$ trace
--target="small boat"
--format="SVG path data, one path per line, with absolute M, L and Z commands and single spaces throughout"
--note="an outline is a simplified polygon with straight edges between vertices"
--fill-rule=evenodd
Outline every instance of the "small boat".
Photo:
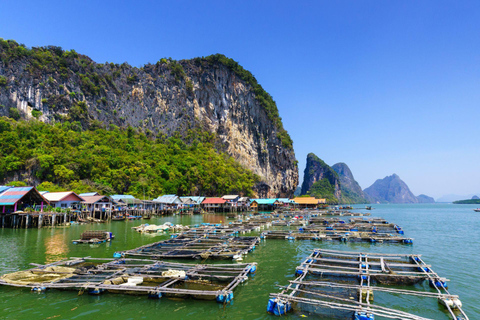
M 368 210 L 372 210 L 372 206 L 366 206 L 365 209 Z
M 76 240 L 72 240 L 73 244 L 98 244 L 111 241 L 114 237 L 114 236 L 111 232 L 103 230 L 99 231 L 95 230 L 92 230 L 88 231 L 82 232 L 81 239 Z
M 113 221 L 121 221 L 125 220 L 125 216 L 123 215 L 117 215 L 119 216 L 114 216 L 110 219 Z
M 476 212 L 480 212 L 480 208 L 477 208 L 473 210 Z
M 142 218 L 142 216 L 128 215 L 127 214 L 127 219 L 130 220 L 137 220 Z

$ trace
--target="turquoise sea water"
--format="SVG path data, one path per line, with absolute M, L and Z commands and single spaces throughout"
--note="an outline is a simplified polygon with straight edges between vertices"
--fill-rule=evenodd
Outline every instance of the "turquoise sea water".
M 100 296 L 79 295 L 73 291 L 48 291 L 43 294 L 33 293 L 26 289 L 0 287 L 0 319 L 153 319 L 274 319 L 278 317 L 266 314 L 266 306 L 270 293 L 279 291 L 277 285 L 285 285 L 294 278 L 295 267 L 315 248 L 325 248 L 339 250 L 391 253 L 418 253 L 441 276 L 449 279 L 450 293 L 459 295 L 469 319 L 480 319 L 480 213 L 473 212 L 474 205 L 432 204 L 414 205 L 374 205 L 371 214 L 376 217 L 382 217 L 401 226 L 406 236 L 414 238 L 414 244 L 410 246 L 394 244 L 363 244 L 331 242 L 270 240 L 262 241 L 255 251 L 247 255 L 243 262 L 258 262 L 258 273 L 235 290 L 233 302 L 226 306 L 210 301 L 161 299 L 152 301 L 143 296 L 105 294 Z M 88 256 L 97 257 L 112 257 L 115 251 L 133 248 L 169 237 L 138 234 L 131 227 L 145 222 L 140 220 L 103 224 L 37 229 L 0 229 L 0 274 L 30 268 L 29 263 L 47 263 L 70 257 Z M 449 319 L 443 308 L 433 299 L 422 299 L 411 297 L 390 297 L 376 293 L 374 302 L 397 308 L 434 319 Z M 115 234 L 115 239 L 110 243 L 92 246 L 71 244 L 73 239 L 78 239 L 82 231 L 90 229 L 109 229 Z M 225 215 L 214 215 L 152 218 L 148 223 L 159 224 L 168 221 L 185 224 L 193 224 L 203 222 L 217 223 L 226 221 Z M 317 318 L 311 315 L 297 312 L 287 315 L 287 319 Z M 356 211 L 365 211 L 361 205 Z

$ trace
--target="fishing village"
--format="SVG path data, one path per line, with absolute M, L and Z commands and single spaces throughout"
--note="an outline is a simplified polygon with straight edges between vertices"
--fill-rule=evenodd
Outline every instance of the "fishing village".
M 63 2 L 59 1 L 1 1 L 0 6 L 0 307 L 0 320 L 149 320 L 153 319 L 232 320 L 480 320 L 480 221 L 480 149 L 477 145 L 479 110 L 478 105 L 480 1 L 434 1 L 130 1 Z
M 73 192 L 38 192 L 35 187 L 1 187 L 0 199 L 2 228 L 19 229 L 38 228 L 75 228 L 82 225 L 88 226 L 79 239 L 73 239 L 71 244 L 92 246 L 87 252 L 99 250 L 107 243 L 114 243 L 116 235 L 102 226 L 141 222 L 130 228 L 136 232 L 148 236 L 162 235 L 165 239 L 148 243 L 134 248 L 115 251 L 112 256 L 94 257 L 89 254 L 83 257 L 70 257 L 44 264 L 33 264 L 33 268 L 6 273 L 0 279 L 0 285 L 28 289 L 35 293 L 49 295 L 51 291 L 67 290 L 95 296 L 110 294 L 145 296 L 151 299 L 182 299 L 213 300 L 228 308 L 237 296 L 236 290 L 249 282 L 249 278 L 261 276 L 261 265 L 256 262 L 243 262 L 260 246 L 267 248 L 274 241 L 293 243 L 305 241 L 314 243 L 316 248 L 311 251 L 294 271 L 295 275 L 289 282 L 279 281 L 279 292 L 273 292 L 265 300 L 265 313 L 272 317 L 300 314 L 338 319 L 370 320 L 377 319 L 433 319 L 407 311 L 399 305 L 397 309 L 382 303 L 384 294 L 402 300 L 402 296 L 436 300 L 443 308 L 439 313 L 452 319 L 469 319 L 463 310 L 460 298 L 448 289 L 448 280 L 438 274 L 417 254 L 387 253 L 369 252 L 367 246 L 358 252 L 317 248 L 323 244 L 342 246 L 348 243 L 363 243 L 377 249 L 382 246 L 414 246 L 414 239 L 408 237 L 400 225 L 372 215 L 372 207 L 328 206 L 325 199 L 307 197 L 264 199 L 252 199 L 235 195 L 212 198 L 207 197 L 166 195 L 150 200 L 140 200 L 130 195 L 103 196 L 95 193 L 77 194 Z M 202 217 L 202 221 L 208 221 L 209 216 L 224 217 L 220 221 L 191 224 L 154 223 L 159 217 Z

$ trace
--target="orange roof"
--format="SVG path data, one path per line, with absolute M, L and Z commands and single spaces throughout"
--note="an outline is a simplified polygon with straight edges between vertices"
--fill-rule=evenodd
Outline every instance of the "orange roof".
M 313 197 L 297 197 L 293 199 L 296 204 L 315 204 L 326 203 L 326 199 L 317 199 Z

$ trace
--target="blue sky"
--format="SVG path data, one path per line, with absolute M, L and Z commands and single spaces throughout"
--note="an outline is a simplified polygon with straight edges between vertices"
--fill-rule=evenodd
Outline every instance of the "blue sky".
M 286 128 L 292 137 L 302 177 L 307 153 L 313 152 L 329 164 L 346 162 L 363 189 L 378 179 L 396 172 L 416 194 L 425 193 L 436 198 L 446 194 L 465 194 L 480 193 L 480 147 L 478 142 L 480 127 L 480 1 L 293 1 L 4 1 L 0 3 L 0 38 L 16 40 L 29 46 L 56 45 L 88 55 L 97 62 L 126 62 L 137 67 L 166 57 L 185 59 L 217 53 L 222 53 L 234 59 L 253 73 L 261 84 L 275 99 Z

